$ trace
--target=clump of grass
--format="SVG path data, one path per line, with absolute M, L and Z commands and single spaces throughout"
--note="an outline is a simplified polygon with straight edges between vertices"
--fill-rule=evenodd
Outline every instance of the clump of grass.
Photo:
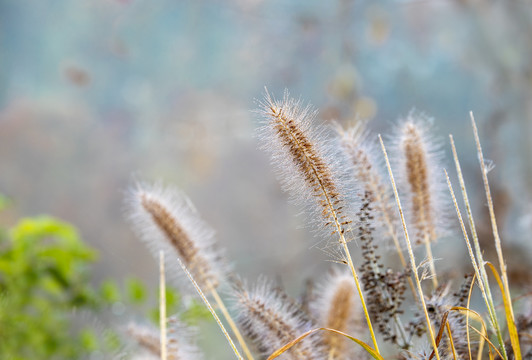
M 400 122 L 388 139 L 393 139 L 390 156 L 380 135 L 381 153 L 368 132 L 359 127 L 335 130 L 314 124 L 315 111 L 286 95 L 278 101 L 267 93 L 259 111 L 264 125 L 258 130 L 264 146 L 271 154 L 284 187 L 296 202 L 302 205 L 324 251 L 346 268 L 333 270 L 302 305 L 264 279 L 250 288 L 228 272 L 218 248 L 214 244 L 212 232 L 178 191 L 168 188 L 139 185 L 129 199 L 130 219 L 141 238 L 154 252 L 165 251 L 169 266 L 178 265 L 217 321 L 236 357 L 243 360 L 240 349 L 248 359 L 259 358 L 295 360 L 322 359 L 333 360 L 374 358 L 421 359 L 522 359 L 520 342 L 532 325 L 530 315 L 520 315 L 516 324 L 501 243 L 496 224 L 478 132 L 473 120 L 473 126 L 490 213 L 499 264 L 499 271 L 483 258 L 455 146 L 451 138 L 451 146 L 473 242 L 472 246 L 449 177 L 441 164 L 441 148 L 430 133 L 426 120 L 412 116 Z M 451 281 L 438 283 L 431 246 L 442 234 L 441 219 L 453 209 L 454 205 L 474 274 L 468 275 L 454 291 Z M 134 337 L 154 354 L 169 359 L 180 340 L 169 329 L 168 341 L 165 335 L 166 320 L 162 314 L 161 334 L 136 332 Z M 384 248 L 378 245 L 391 238 L 402 265 L 397 270 L 386 265 Z M 216 290 L 224 284 L 232 285 L 225 292 L 234 304 L 236 323 Z M 477 310 L 470 308 L 472 293 L 479 290 L 486 308 Z M 498 307 L 488 272 L 492 272 L 504 305 Z M 426 261 L 416 262 L 414 246 L 425 244 Z M 351 251 L 360 253 L 361 263 L 355 265 Z M 441 198 L 446 179 L 449 191 L 447 200 Z M 377 346 L 381 340 L 391 343 L 384 351 Z M 390 183 L 381 174 L 383 159 Z M 414 295 L 411 299 L 405 294 L 408 282 Z M 412 315 L 404 309 L 417 309 L 417 314 Z M 224 321 L 217 316 L 218 310 L 224 314 Z M 397 184 L 393 173 L 399 173 Z

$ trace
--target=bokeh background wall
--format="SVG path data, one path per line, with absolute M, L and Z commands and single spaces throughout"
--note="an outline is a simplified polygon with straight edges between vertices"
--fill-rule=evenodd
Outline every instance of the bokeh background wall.
M 152 0 L 100 0 L 64 1 L 0 0 L 0 191 L 13 200 L 13 206 L 0 217 L 5 224 L 22 215 L 49 213 L 76 224 L 86 240 L 100 251 L 101 259 L 96 276 L 120 278 L 132 273 L 155 283 L 157 265 L 134 237 L 123 218 L 123 195 L 136 179 L 165 181 L 182 187 L 217 233 L 239 273 L 252 280 L 262 272 L 296 288 L 308 277 L 329 266 L 322 253 L 309 249 L 316 241 L 302 228 L 303 218 L 295 216 L 300 210 L 287 203 L 265 155 L 259 150 L 253 134 L 257 122 L 254 110 L 266 87 L 279 97 L 285 88 L 320 109 L 318 117 L 322 122 L 370 119 L 369 127 L 385 134 L 397 118 L 407 115 L 414 108 L 433 117 L 439 134 L 445 142 L 448 133 L 454 133 L 480 217 L 485 213 L 468 113 L 474 110 L 487 155 L 497 166 L 490 174 L 498 213 L 508 251 L 518 254 L 526 271 L 515 271 L 516 276 L 526 276 L 532 245 L 527 237 L 531 230 L 532 148 L 532 8 L 525 1 L 455 0 L 370 1 Z M 461 241 L 458 237 L 437 247 L 442 252 Z M 489 235 L 489 223 L 485 217 L 480 227 Z

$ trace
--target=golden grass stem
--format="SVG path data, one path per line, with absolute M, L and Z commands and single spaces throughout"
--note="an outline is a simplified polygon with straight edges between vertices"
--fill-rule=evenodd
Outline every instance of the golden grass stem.
M 460 186 L 468 217 L 470 229 L 473 239 L 477 261 L 472 254 L 471 245 L 462 218 L 461 213 L 458 207 L 447 172 L 446 173 L 448 184 L 464 237 L 476 275 L 478 279 L 478 283 L 488 311 L 490 319 L 490 323 L 496 332 L 499 345 L 506 359 L 507 355 L 495 308 L 487 274 L 484 265 L 484 261 L 471 209 L 460 164 L 452 135 L 450 135 L 450 141 Z
M 417 270 L 416 263 L 407 229 L 403 211 L 399 197 L 389 158 L 383 141 L 381 135 L 379 134 L 379 139 L 386 163 L 396 202 L 403 228 L 405 239 L 413 273 L 417 287 L 419 299 L 423 309 L 428 330 L 429 338 L 435 353 L 437 359 L 439 360 L 440 357 L 437 345 L 435 341 L 434 333 L 426 306 L 423 292 Z
M 454 341 L 453 341 L 451 328 L 448 321 L 446 321 L 446 329 L 449 339 L 451 349 L 453 356 L 453 360 L 457 360 L 457 356 L 456 351 L 454 344 Z
M 504 289 L 508 298 L 511 299 L 506 266 L 504 259 L 503 253 L 494 211 L 493 202 L 488 181 L 486 167 L 480 142 L 478 131 L 472 111 L 470 115 L 474 133 L 475 140 L 477 148 L 478 157 L 480 164 L 485 191 L 487 200 L 490 217 L 496 250 L 500 267 L 502 280 L 504 285 Z M 513 308 L 510 300 L 510 309 L 513 320 L 514 318 Z
M 385 222 L 388 228 L 388 232 L 392 238 L 395 247 L 400 261 L 402 266 L 405 268 L 407 267 L 407 263 L 400 245 L 398 237 L 396 233 L 394 224 L 386 208 L 381 205 L 380 208 Z M 372 190 L 375 195 L 378 204 L 383 204 L 385 202 L 384 197 L 382 192 L 379 188 L 374 182 L 370 182 Z M 411 278 L 409 276 L 407 280 L 414 297 L 416 296 L 416 292 L 414 284 Z
M 185 273 L 191 282 L 201 298 L 214 318 L 231 347 L 236 356 L 240 360 L 244 360 L 230 336 L 214 309 L 197 283 L 193 277 L 179 257 L 176 257 L 177 260 L 182 269 Z
M 469 315 L 470 314 L 466 313 L 466 333 L 467 339 L 468 351 L 469 359 L 472 360 L 471 343 L 470 333 L 469 328 Z M 466 306 L 466 308 L 470 308 L 471 297 L 476 278 L 476 275 L 474 275 L 469 288 Z
M 167 342 L 166 313 L 166 294 L 165 275 L 164 256 L 164 252 L 162 249 L 159 253 L 160 271 L 160 300 L 159 305 L 160 319 L 160 334 L 161 360 L 167 360 Z
M 213 288 L 211 291 L 211 295 L 215 300 L 218 307 L 221 311 L 238 341 L 240 344 L 245 355 L 248 360 L 254 360 L 253 356 L 238 328 L 233 320 L 226 307 L 224 303 L 216 290 Z
M 340 230 L 340 226 L 337 220 L 337 226 L 339 229 L 340 241 L 344 249 L 348 263 L 348 265 L 354 278 L 358 293 L 361 300 L 361 303 L 368 326 L 373 343 L 375 349 L 378 354 L 380 354 L 375 334 L 372 325 L 368 310 L 365 302 L 363 293 L 360 284 L 358 276 L 356 271 L 348 248 L 347 243 L 343 234 Z

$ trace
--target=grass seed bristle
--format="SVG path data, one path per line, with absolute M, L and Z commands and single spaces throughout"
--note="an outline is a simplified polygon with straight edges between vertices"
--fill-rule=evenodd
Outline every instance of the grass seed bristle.
M 165 252 L 165 260 L 170 275 L 181 274 L 172 270 L 177 267 L 176 257 L 180 259 L 205 291 L 209 291 L 216 288 L 220 283 L 225 267 L 221 251 L 215 247 L 213 232 L 210 228 L 199 216 L 187 198 L 176 189 L 159 185 L 152 186 L 143 184 L 139 184 L 135 190 L 131 193 L 128 206 L 130 221 L 139 236 L 148 246 L 154 255 L 158 257 L 161 250 Z
M 306 331 L 312 328 L 312 322 L 301 309 L 296 306 L 294 301 L 286 301 L 287 296 L 278 289 L 273 288 L 270 284 L 263 283 L 257 286 L 252 291 L 242 290 L 237 295 L 236 309 L 239 315 L 237 320 L 245 335 L 254 343 L 261 354 L 266 357 L 279 348 L 295 339 Z M 282 355 L 280 359 L 305 360 L 322 359 L 321 345 L 314 336 L 303 340 Z

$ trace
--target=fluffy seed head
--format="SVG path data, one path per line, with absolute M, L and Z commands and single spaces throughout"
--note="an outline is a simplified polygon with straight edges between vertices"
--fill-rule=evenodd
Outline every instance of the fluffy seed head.
M 374 142 L 369 139 L 369 134 L 365 127 L 365 123 L 360 122 L 346 130 L 338 125 L 336 130 L 340 138 L 340 143 L 343 150 L 347 155 L 352 169 L 352 173 L 354 177 L 359 184 L 364 194 L 368 196 L 372 207 L 375 211 L 375 227 L 378 229 L 385 229 L 386 238 L 391 239 L 397 236 L 397 229 L 398 221 L 393 201 L 389 184 L 383 181 L 380 171 L 382 167 L 381 160 L 377 155 L 380 154 Z
M 283 292 L 264 281 L 261 282 L 251 290 L 241 290 L 237 295 L 235 309 L 238 314 L 237 321 L 246 336 L 252 340 L 262 355 L 266 357 L 270 355 L 275 351 L 309 330 L 316 327 L 301 309 L 295 305 L 295 302 L 289 300 Z M 323 355 L 318 336 L 312 335 L 304 339 L 280 356 L 280 360 L 305 360 L 322 359 Z
M 408 118 L 402 121 L 397 130 L 397 138 L 392 154 L 398 170 L 398 182 L 401 190 L 406 196 L 406 207 L 409 215 L 407 219 L 410 225 L 415 229 L 414 236 L 416 245 L 423 243 L 425 238 L 434 241 L 446 232 L 444 227 L 447 225 L 448 211 L 445 182 L 443 174 L 443 153 L 441 143 L 438 139 L 433 139 L 430 135 L 430 121 L 422 116 L 411 114 Z
M 362 313 L 359 299 L 356 293 L 356 288 L 353 277 L 350 272 L 342 271 L 334 269 L 317 289 L 316 293 L 317 297 L 311 304 L 311 311 L 318 320 L 318 324 L 321 326 L 338 330 L 350 334 L 355 334 L 361 331 Z M 353 351 L 358 350 L 351 341 L 346 338 L 330 332 L 323 332 L 323 341 L 326 351 L 335 353 L 334 358 L 339 360 L 352 358 L 354 356 Z
M 348 205 L 352 204 L 353 199 L 347 197 L 355 193 L 349 190 L 352 183 L 347 175 L 345 166 L 346 162 L 345 156 L 325 135 L 326 128 L 312 125 L 316 113 L 309 107 L 303 107 L 299 101 L 291 99 L 286 91 L 283 100 L 279 101 L 267 94 L 261 110 L 264 125 L 259 131 L 264 144 L 264 148 L 271 152 L 273 161 L 277 166 L 282 183 L 296 201 L 307 206 L 310 212 L 309 219 L 316 219 L 315 228 L 320 229 L 325 229 L 329 232 L 339 232 L 344 233 L 349 231 L 351 222 L 347 216 L 349 212 Z
M 178 268 L 176 256 L 182 261 L 202 288 L 208 290 L 217 287 L 221 279 L 224 267 L 221 254 L 214 244 L 214 233 L 205 222 L 201 220 L 195 209 L 187 198 L 176 189 L 159 185 L 151 186 L 140 184 L 131 193 L 129 200 L 129 219 L 140 238 L 145 242 L 156 257 L 161 249 L 166 253 L 165 259 L 172 270 Z M 181 274 L 180 270 L 175 272 Z
M 128 335 L 137 343 L 140 348 L 144 349 L 147 353 L 155 358 L 159 358 L 161 354 L 160 340 L 158 332 L 154 329 L 137 325 L 135 324 L 130 324 L 127 331 Z
M 172 316 L 168 321 L 167 355 L 168 360 L 200 360 L 204 357 L 194 343 L 193 338 L 197 336 L 197 330 L 184 325 Z M 159 333 L 156 328 L 131 324 L 128 328 L 128 334 L 137 344 L 140 348 L 144 349 L 144 358 L 149 359 L 160 359 L 161 353 L 161 349 Z

